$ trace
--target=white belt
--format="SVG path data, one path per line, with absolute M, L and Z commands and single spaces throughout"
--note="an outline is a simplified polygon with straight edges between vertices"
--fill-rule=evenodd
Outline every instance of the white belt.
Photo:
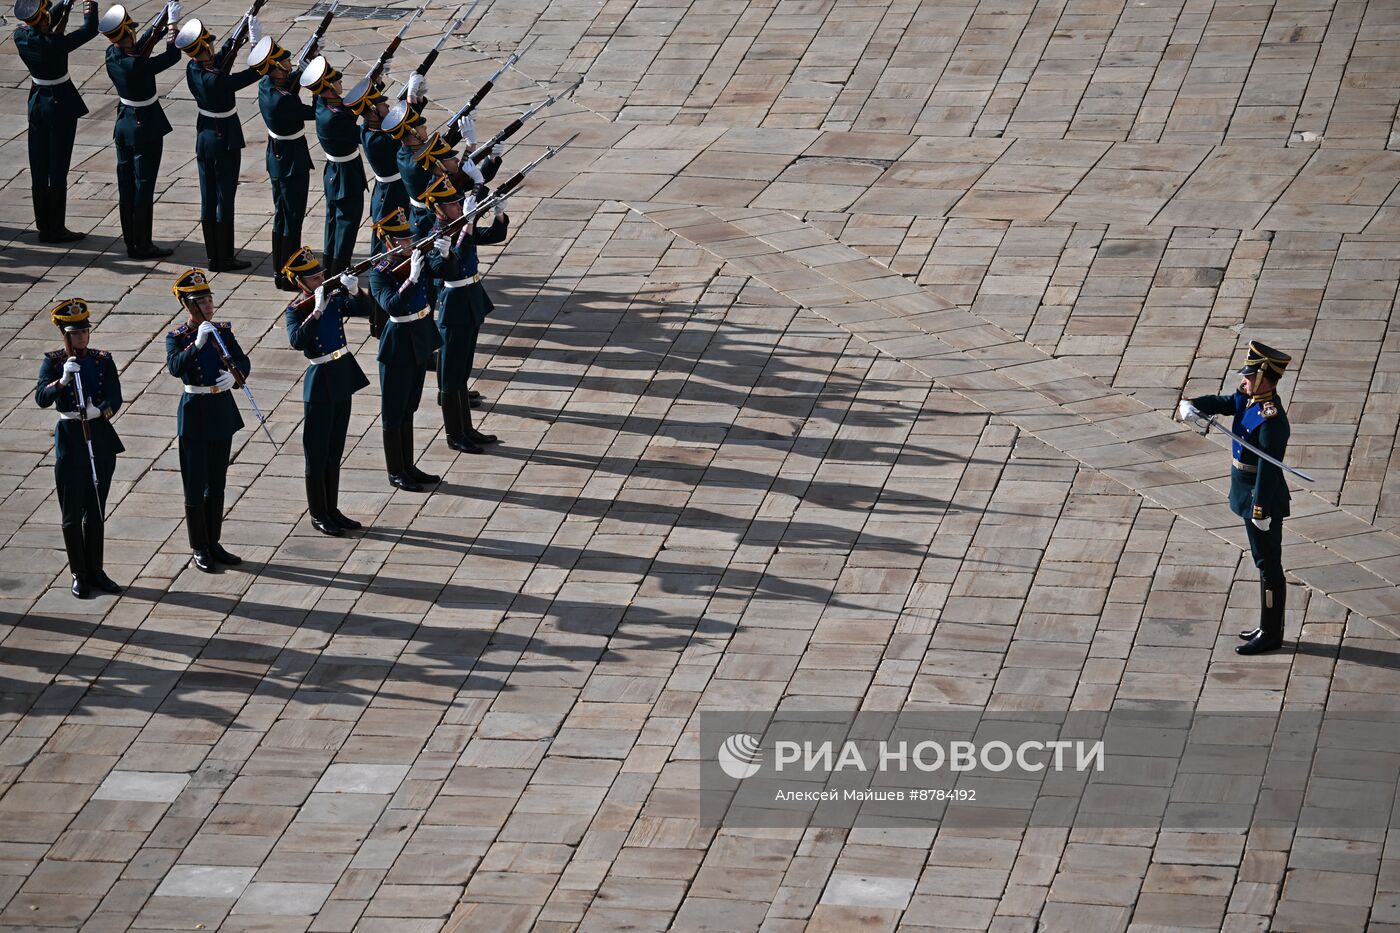
M 280 135 L 268 129 L 267 134 L 270 138 L 281 141 L 290 141 L 303 138 L 305 134 L 304 128 L 295 133 L 288 135 Z
M 202 108 L 197 108 L 199 115 L 213 119 L 223 119 L 232 117 L 236 115 L 236 109 L 231 109 L 225 112 L 214 112 L 206 110 Z
M 217 386 L 200 386 L 184 384 L 184 392 L 187 394 L 216 394 L 225 391 Z
M 1257 464 L 1248 464 L 1233 458 L 1232 459 L 1232 465 L 1238 470 L 1242 472 L 1255 473 L 1259 470 Z
M 411 205 L 416 208 L 423 210 L 427 210 L 428 206 L 424 203 L 420 201 L 414 199 L 410 197 L 409 200 Z
M 124 105 L 134 108 L 141 108 L 153 104 L 157 101 L 158 95 L 154 95 L 145 101 L 133 101 L 119 96 L 119 102 Z
M 343 163 L 356 160 L 360 157 L 358 151 L 352 153 L 347 155 L 335 155 L 323 150 L 326 160 L 337 163 Z
M 329 362 L 340 358 L 349 355 L 350 352 L 347 346 L 342 347 L 330 353 L 309 360 L 311 365 L 317 365 Z
M 422 309 L 409 315 L 397 316 L 389 316 L 389 321 L 396 323 L 408 323 L 420 320 L 425 317 L 430 313 L 430 308 L 425 307 Z
M 457 280 L 444 281 L 443 286 L 450 289 L 462 287 L 482 281 L 484 274 L 479 272 L 474 276 Z
M 375 180 L 380 183 L 387 184 L 394 182 L 400 181 L 402 174 L 396 173 L 391 176 L 381 176 L 374 174 Z
M 58 411 L 57 413 L 60 419 L 67 420 L 78 420 L 82 418 L 82 413 L 75 411 Z M 92 420 L 96 420 L 102 416 L 97 416 Z
M 45 79 L 31 76 L 33 83 L 37 86 L 45 87 L 50 86 L 55 86 L 70 82 L 70 78 L 69 74 L 65 72 L 64 76 L 54 79 Z

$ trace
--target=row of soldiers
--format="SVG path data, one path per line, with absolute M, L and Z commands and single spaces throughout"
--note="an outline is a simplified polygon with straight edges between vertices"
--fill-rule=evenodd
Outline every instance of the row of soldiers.
M 258 100 L 268 131 L 268 168 L 276 211 L 272 244 L 278 286 L 298 292 L 284 312 L 288 342 L 309 360 L 304 380 L 303 450 L 309 517 L 315 530 L 334 537 L 362 527 L 339 508 L 340 476 L 353 395 L 370 383 L 347 345 L 347 318 L 367 318 L 378 345 L 383 447 L 389 483 L 412 493 L 441 480 L 417 467 L 414 423 L 429 369 L 435 368 L 448 447 L 478 454 L 499 439 L 475 429 L 470 412 L 482 399 L 468 385 L 480 328 L 494 307 L 482 284 L 476 248 L 505 241 L 509 226 L 505 199 L 554 148 L 490 190 L 503 161 L 496 143 L 521 127 L 527 113 L 487 144 L 458 154 L 455 143 L 475 140 L 470 111 L 495 81 L 495 75 L 441 132 L 429 133 L 421 110 L 422 72 L 393 107 L 385 97 L 383 66 L 403 31 L 367 76 L 345 93 L 341 75 L 320 55 L 297 67 L 289 51 L 261 32 L 252 10 L 217 53 L 211 36 L 196 19 L 177 30 L 178 6 L 166 6 L 170 47 L 190 54 L 189 82 L 200 108 L 198 155 L 211 271 L 245 269 L 232 253 L 232 203 L 243 140 L 234 108 L 234 92 L 252 80 L 219 64 L 239 43 L 244 25 L 255 38 L 248 69 L 262 81 Z M 260 423 L 264 419 L 248 385 L 251 362 L 227 321 L 217 322 L 209 272 L 190 268 L 171 286 L 188 319 L 166 336 L 167 368 L 181 383 L 177 434 L 192 563 L 206 573 L 241 561 L 221 544 L 226 479 L 235 434 L 245 426 L 233 394 L 241 389 Z M 50 310 L 64 337 L 64 348 L 44 355 L 35 400 L 60 412 L 55 432 L 56 480 L 75 596 L 120 589 L 103 571 L 102 520 L 120 441 L 110 421 L 121 404 L 119 376 L 109 353 L 88 347 L 89 308 L 84 300 L 71 297 Z M 326 248 L 320 258 L 300 241 L 310 162 L 303 125 L 313 118 L 327 158 L 324 174 L 327 194 Z M 132 56 L 141 63 L 127 70 L 152 80 L 162 61 L 128 53 L 150 44 L 119 7 L 109 59 Z M 365 176 L 361 148 L 374 178 L 370 258 L 356 263 L 352 256 L 364 209 Z M 122 93 L 118 117 L 148 126 L 154 100 L 131 101 Z M 29 30 L 43 32 L 47 0 L 19 0 L 41 8 Z M 299 86 L 318 95 L 314 110 L 297 99 Z M 143 200 L 131 216 L 144 221 Z M 153 142 L 157 165 L 162 131 Z
M 154 205 L 164 138 L 173 130 L 161 107 L 157 76 L 187 55 L 186 81 L 198 111 L 195 146 L 201 198 L 200 221 L 210 271 L 239 271 L 251 266 L 235 253 L 235 201 L 245 139 L 236 107 L 236 92 L 258 82 L 258 101 L 267 136 L 265 162 L 274 204 L 270 254 L 278 288 L 297 290 L 281 270 L 300 244 L 313 163 L 305 132 L 310 121 L 325 156 L 323 179 L 326 212 L 323 251 L 329 275 L 350 265 L 363 217 L 368 182 L 361 147 L 376 185 L 371 201 L 374 218 L 385 216 L 387 206 L 411 207 L 418 227 L 426 223 L 427 211 L 417 195 L 432 172 L 426 159 L 453 161 L 442 146 L 418 161 L 399 157 L 403 147 L 422 147 L 421 112 L 427 91 L 422 72 L 411 76 L 398 117 L 385 123 L 390 110 L 381 93 L 388 64 L 403 30 L 370 73 L 346 94 L 339 73 L 317 51 L 331 14 L 296 57 L 263 32 L 254 6 L 216 50 L 216 38 L 195 18 L 179 26 L 180 4 L 171 0 L 142 34 L 123 6 L 113 5 L 98 19 L 96 2 L 85 0 L 83 27 L 66 33 L 67 7 L 54 8 L 48 0 L 16 0 L 16 46 L 33 79 L 28 102 L 32 194 L 39 241 L 47 243 L 74 242 L 85 235 L 67 229 L 65 195 L 78 118 L 89 112 L 68 74 L 68 54 L 101 32 L 109 41 L 105 64 L 118 98 L 114 128 L 121 227 L 129 258 L 158 260 L 172 253 L 152 241 Z M 482 184 L 499 166 L 499 154 L 489 150 L 451 165 L 452 173 Z M 444 135 L 476 142 L 469 107 Z M 243 70 L 232 67 L 243 43 L 253 42 Z M 301 89 L 312 95 L 314 103 L 303 102 Z

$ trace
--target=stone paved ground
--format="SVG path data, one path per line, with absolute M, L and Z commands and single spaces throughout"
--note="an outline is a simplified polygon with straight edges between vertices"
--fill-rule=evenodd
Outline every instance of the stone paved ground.
M 521 66 L 487 100 L 484 130 L 581 74 L 584 85 L 508 153 L 513 166 L 577 132 L 575 145 L 533 176 L 487 279 L 498 309 L 483 339 L 484 427 L 505 440 L 489 457 L 457 457 L 434 435 L 426 460 L 447 479 L 430 497 L 393 491 L 384 482 L 372 388 L 356 400 L 344 508 L 370 528 L 342 541 L 316 535 L 301 509 L 300 356 L 286 348 L 266 254 L 269 203 L 252 95 L 239 101 L 248 135 L 237 233 L 253 275 L 218 274 L 214 289 L 254 359 L 254 384 L 278 445 L 245 431 L 232 475 L 226 541 L 249 562 L 214 578 L 188 569 L 173 437 L 175 382 L 162 371 L 172 276 L 199 261 L 191 102 L 178 71 L 161 81 L 169 117 L 156 240 L 184 243 L 169 262 L 133 263 L 117 251 L 111 92 L 95 41 L 71 65 L 90 107 L 71 180 L 70 224 L 90 233 L 71 250 L 36 245 L 30 234 L 22 116 L 28 82 L 8 40 L 0 65 L 3 148 L 0 505 L 0 925 L 7 929 L 413 930 L 1355 929 L 1400 926 L 1400 837 L 1389 839 L 1396 787 L 1357 779 L 1367 760 L 1393 758 L 1396 735 L 1364 723 L 1400 693 L 1400 318 L 1400 4 L 1378 0 L 1118 3 L 1111 0 L 808 0 L 582 4 L 487 1 L 466 43 L 445 52 L 430 81 L 440 117 L 522 42 Z M 1187 704 L 1324 712 L 1336 725 L 1248 793 L 1263 817 L 1247 830 L 921 828 L 768 830 L 704 827 L 697 818 L 697 712 L 729 708 L 1083 710 Z M 1290 351 L 1291 460 L 1318 477 L 1287 526 L 1290 651 L 1244 663 L 1230 649 L 1259 599 L 1240 531 L 1222 503 L 1228 456 L 1167 419 L 1176 398 L 1221 387 L 1251 336 Z M 68 294 L 95 302 L 97 344 L 117 354 L 128 402 L 116 424 L 126 444 L 110 503 L 109 565 L 127 594 L 79 603 L 67 594 L 50 472 L 51 417 L 30 401 L 38 355 L 55 343 L 44 309 Z M 343 19 L 331 29 L 332 62 L 360 71 L 396 26 Z M 453 11 L 435 0 L 401 53 L 401 73 L 429 46 Z M 270 0 L 263 21 L 299 44 L 305 6 Z M 239 2 L 190 0 L 185 9 L 223 33 L 242 11 Z M 313 179 L 307 239 L 320 242 L 319 184 Z M 1356 817 L 1294 828 L 1309 807 Z M 1192 801 L 1240 802 L 1228 781 Z

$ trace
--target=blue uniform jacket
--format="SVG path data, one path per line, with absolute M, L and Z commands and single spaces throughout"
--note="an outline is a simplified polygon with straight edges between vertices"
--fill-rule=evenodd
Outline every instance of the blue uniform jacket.
M 369 316 L 369 309 L 358 294 L 353 300 L 343 292 L 337 292 L 328 299 L 327 306 L 318 320 L 303 320 L 296 314 L 296 306 L 302 299 L 298 298 L 284 310 L 289 344 L 312 360 L 348 347 L 344 321 L 347 316 Z M 303 400 L 307 404 L 346 398 L 370 384 L 352 353 L 347 352 L 339 358 L 308 367 L 304 380 Z
M 366 188 L 366 180 L 363 162 L 359 157 L 359 136 L 357 120 L 353 112 L 340 103 L 332 103 L 318 96 L 314 104 L 316 133 L 322 149 L 329 156 L 343 157 L 354 156 L 346 161 L 336 161 L 328 157 L 323 172 L 325 196 L 328 200 L 337 201 L 352 197 Z
M 99 458 L 122 452 L 124 447 L 109 420 L 121 407 L 123 401 L 117 368 L 110 354 L 90 347 L 83 356 L 78 357 L 82 386 L 88 400 L 102 412 L 102 417 L 88 421 L 95 454 Z M 60 412 L 78 412 L 77 379 L 66 386 L 54 384 L 62 377 L 62 368 L 69 355 L 65 348 L 45 353 L 40 369 L 35 395 L 36 403 L 43 408 L 53 407 Z M 54 429 L 55 457 L 59 471 L 70 470 L 74 476 L 91 475 L 81 419 L 59 419 Z
M 14 39 L 17 52 L 33 77 L 43 80 L 56 80 L 68 76 L 68 55 L 97 35 L 97 15 L 95 11 L 85 18 L 82 27 L 70 33 L 60 34 L 45 33 L 24 24 L 14 31 Z M 57 85 L 41 86 L 31 84 L 28 97 L 28 113 L 31 119 L 61 119 L 76 120 L 89 112 L 75 86 L 69 80 Z
M 244 148 L 245 140 L 236 110 L 236 92 L 257 82 L 260 76 L 256 70 L 251 68 L 223 75 L 212 62 L 206 64 L 191 60 L 187 66 L 187 84 L 198 108 L 202 111 L 197 118 L 196 154 L 199 159 L 210 159 Z M 220 114 L 229 113 L 228 117 L 210 117 L 205 113 Z
M 366 125 L 360 128 L 360 140 L 372 173 L 376 176 L 376 180 L 387 179 L 396 184 L 401 180 L 397 159 L 398 152 L 402 149 L 400 143 L 384 132 Z
M 1237 392 L 1230 395 L 1203 396 L 1192 399 L 1192 404 L 1204 414 L 1233 416 L 1232 431 L 1235 437 L 1245 439 L 1277 459 L 1284 461 L 1290 430 L 1284 407 L 1273 393 L 1253 397 Z M 1290 495 L 1281 470 L 1235 442 L 1231 445 L 1233 461 L 1229 499 L 1232 512 L 1243 518 L 1284 518 L 1290 514 Z
M 244 425 L 233 397 L 235 390 L 210 394 L 194 394 L 182 392 L 178 407 L 178 435 L 191 440 L 213 440 L 231 436 Z M 169 372 L 188 386 L 214 386 L 221 370 L 226 369 L 218 345 L 212 337 L 202 348 L 195 345 L 197 327 L 187 323 L 168 333 L 166 340 L 167 364 Z M 231 364 L 246 378 L 250 370 L 250 360 L 236 341 L 229 323 L 221 321 L 215 325 L 228 349 Z
M 435 249 L 428 252 L 427 264 L 434 277 L 441 283 L 473 277 L 479 270 L 477 246 L 503 243 L 507 235 L 508 220 L 503 217 L 495 219 L 489 227 L 478 227 L 474 225 L 453 238 L 453 248 L 448 258 L 440 257 Z M 471 315 L 478 325 L 492 309 L 488 298 L 473 293 L 482 287 L 478 284 L 464 287 L 439 288 L 439 323 L 449 327 L 467 323 L 467 316 Z M 439 219 L 435 224 L 432 232 L 439 235 L 444 225 Z
M 431 314 L 419 320 L 405 323 L 387 322 L 381 335 L 377 360 L 387 365 L 415 366 L 424 369 L 432 367 L 432 354 L 441 344 L 440 335 Z M 403 284 L 390 269 L 398 260 L 390 258 L 370 271 L 371 294 L 376 303 L 391 317 L 400 317 L 413 314 L 429 306 L 426 292 L 421 284 L 412 284 L 400 290 Z
M 296 76 L 294 72 L 287 89 L 279 88 L 270 75 L 263 77 L 259 84 L 259 107 L 265 124 L 268 130 L 281 136 L 291 136 L 304 131 L 306 120 L 315 118 L 314 108 L 301 100 L 296 92 Z M 292 140 L 276 139 L 269 135 L 266 153 L 266 167 L 270 179 L 276 180 L 309 174 L 311 167 L 309 148 L 304 136 Z
M 167 44 L 160 54 L 147 57 L 127 54 L 117 45 L 109 45 L 106 51 L 106 69 L 119 98 L 138 102 L 157 97 L 156 75 L 174 65 L 182 53 L 172 45 Z M 156 101 L 146 106 L 132 107 L 118 102 L 113 137 L 118 146 L 136 147 L 155 142 L 171 132 L 171 126 L 163 111 L 160 102 Z

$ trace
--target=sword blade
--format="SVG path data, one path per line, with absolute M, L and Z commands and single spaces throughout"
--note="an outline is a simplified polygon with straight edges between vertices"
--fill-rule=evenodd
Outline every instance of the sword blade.
M 1317 482 L 1313 477 L 1302 471 L 1287 465 L 1250 442 L 1239 437 L 1223 427 L 1213 416 L 1209 416 L 1204 419 L 1209 427 L 1213 427 L 1220 432 L 1229 437 L 1264 460 L 1308 482 Z

